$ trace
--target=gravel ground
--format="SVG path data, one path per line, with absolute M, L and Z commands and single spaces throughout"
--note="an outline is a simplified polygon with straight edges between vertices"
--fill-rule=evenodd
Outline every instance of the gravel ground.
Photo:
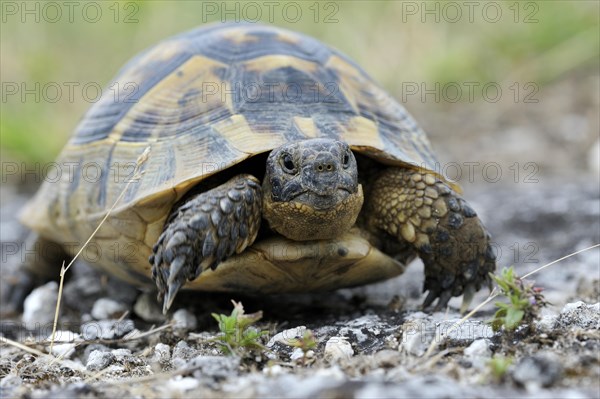
M 152 293 L 143 293 L 93 270 L 82 261 L 76 262 L 65 285 L 57 343 L 52 349 L 54 356 L 46 355 L 58 286 L 53 281 L 35 290 L 27 299 L 23 315 L 1 320 L 1 336 L 27 345 L 29 352 L 8 343 L 0 346 L 0 397 L 248 397 L 321 397 L 325 398 L 420 397 L 538 397 L 600 398 L 600 253 L 597 249 L 571 257 L 532 276 L 551 303 L 531 325 L 523 325 L 513 333 L 493 332 L 486 322 L 494 314 L 490 304 L 453 331 L 449 328 L 460 319 L 458 298 L 452 300 L 446 313 L 421 313 L 422 264 L 415 262 L 403 276 L 375 285 L 316 295 L 253 297 L 184 293 L 177 298 L 170 315 L 163 317 Z M 520 107 L 509 107 L 506 114 L 489 125 L 484 123 L 488 115 L 481 111 L 464 134 L 481 159 L 495 159 L 502 165 L 534 159 L 540 167 L 537 184 L 462 182 L 466 196 L 485 221 L 497 243 L 499 267 L 514 265 L 521 275 L 566 254 L 600 242 L 600 190 L 593 152 L 598 130 L 598 97 L 582 98 L 576 87 L 598 83 L 597 75 L 572 77 L 547 89 L 544 108 L 527 119 Z M 261 338 L 265 349 L 245 352 L 240 356 L 224 356 L 214 339 L 219 330 L 211 312 L 230 313 L 232 299 L 241 300 L 248 313 L 262 310 L 264 315 L 256 327 L 269 333 Z M 428 127 L 444 162 L 468 158 L 465 140 L 453 140 L 439 133 L 443 125 L 458 130 L 461 112 L 474 113 L 470 106 L 431 121 Z M 0 207 L 2 244 L 19 241 L 25 233 L 13 217 L 27 197 L 21 188 L 2 187 Z M 302 335 L 306 328 L 312 331 L 318 344 L 304 356 L 289 340 Z M 567 152 L 560 132 L 571 132 L 583 130 Z M 500 133 L 510 135 L 501 145 L 490 145 Z M 17 264 L 2 260 L 3 275 Z M 482 302 L 488 292 L 477 293 L 472 305 Z M 507 366 L 505 372 L 495 372 L 492 364 Z M 529 157 L 518 155 L 531 142 Z M 578 95 L 559 96 L 567 87 Z M 511 129 L 505 128 L 507 119 L 513 120 Z

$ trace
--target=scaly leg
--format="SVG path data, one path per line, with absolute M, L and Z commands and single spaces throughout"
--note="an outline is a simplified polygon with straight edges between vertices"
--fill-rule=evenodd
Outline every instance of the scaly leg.
M 163 313 L 169 309 L 178 291 L 186 280 L 195 280 L 203 270 L 216 268 L 220 262 L 235 253 L 240 253 L 256 239 L 260 225 L 262 196 L 260 183 L 252 175 L 240 175 L 219 186 L 187 199 L 173 209 L 165 225 L 163 232 L 154 246 L 149 260 L 152 265 L 152 274 L 159 290 L 158 299 L 163 301 Z
M 436 309 L 444 308 L 451 297 L 464 294 L 463 309 L 469 304 L 474 293 L 481 288 L 483 284 L 490 286 L 489 273 L 495 270 L 495 255 L 490 244 L 490 236 L 473 209 L 455 191 L 433 174 L 407 168 L 390 167 L 378 176 L 371 187 L 366 206 L 366 217 L 369 230 L 384 240 L 394 239 L 400 242 L 408 242 L 425 263 L 425 282 L 424 289 L 429 291 L 423 306 L 428 307 L 438 297 Z

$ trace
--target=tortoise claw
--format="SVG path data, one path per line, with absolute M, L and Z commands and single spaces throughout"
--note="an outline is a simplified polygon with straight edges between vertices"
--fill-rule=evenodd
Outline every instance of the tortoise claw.
M 429 289 L 428 294 L 421 307 L 424 310 L 430 307 L 437 297 L 439 296 L 440 292 L 438 289 Z
M 166 291 L 164 295 L 163 304 L 163 314 L 166 315 L 174 300 L 177 294 L 183 283 L 184 282 L 180 280 L 175 280 L 177 281 L 170 282 Z
M 475 293 L 476 293 L 477 289 L 474 283 L 470 282 L 471 283 L 468 283 L 464 289 L 463 294 L 463 299 L 460 310 L 460 313 L 463 314 L 465 313 L 471 303 Z
M 448 305 L 449 300 L 452 298 L 452 291 L 447 290 L 443 290 L 439 296 L 438 301 L 435 307 L 434 306 L 434 311 L 441 311 L 445 309 Z

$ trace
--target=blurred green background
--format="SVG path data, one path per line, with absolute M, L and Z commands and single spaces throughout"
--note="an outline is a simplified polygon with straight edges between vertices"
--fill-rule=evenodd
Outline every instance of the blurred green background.
M 259 9 L 264 22 L 269 20 L 269 7 L 273 7 L 273 24 L 310 34 L 348 54 L 398 99 L 402 97 L 402 82 L 424 82 L 430 88 L 436 82 L 505 82 L 511 79 L 547 85 L 576 70 L 597 71 L 599 64 L 599 1 L 568 1 L 478 2 L 470 9 L 462 2 L 362 1 L 314 2 L 255 2 L 250 6 L 245 2 L 155 1 L 124 2 L 106 1 L 93 3 L 76 2 L 71 10 L 62 2 L 57 2 L 58 9 L 43 2 L 17 2 L 3 1 L 2 5 L 1 56 L 2 99 L 0 121 L 2 159 L 29 162 L 53 161 L 85 111 L 93 103 L 84 97 L 96 98 L 95 83 L 104 88 L 122 65 L 136 53 L 164 38 L 208 22 L 229 19 L 254 20 Z M 38 91 L 23 96 L 23 89 Z M 62 90 L 57 100 L 56 86 Z M 82 92 L 87 83 L 88 93 Z

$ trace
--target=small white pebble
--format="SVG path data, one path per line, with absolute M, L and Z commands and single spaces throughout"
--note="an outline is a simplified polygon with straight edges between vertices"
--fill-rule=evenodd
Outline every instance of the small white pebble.
M 300 348 L 296 348 L 292 353 L 289 358 L 293 361 L 298 360 L 296 359 L 301 359 L 304 357 L 304 353 Z
M 115 359 L 113 354 L 109 352 L 104 352 L 99 350 L 95 350 L 90 353 L 86 365 L 86 369 L 90 371 L 97 371 L 102 370 L 110 365 Z
M 101 298 L 96 300 L 92 308 L 91 314 L 96 320 L 109 319 L 116 317 L 120 317 L 127 309 L 125 305 L 112 299 L 108 298 Z
M 177 310 L 172 317 L 173 324 L 174 322 L 173 328 L 177 329 L 188 330 L 192 330 L 196 329 L 197 325 L 197 319 L 195 315 L 186 309 L 182 308 Z
M 293 328 L 282 331 L 278 333 L 270 339 L 266 346 L 271 348 L 276 342 L 286 345 L 291 346 L 295 344 L 298 338 L 302 338 L 306 331 L 306 326 L 299 326 Z
M 464 351 L 465 356 L 472 358 L 475 357 L 487 357 L 491 356 L 491 351 L 489 348 L 489 342 L 484 339 L 477 339 L 470 344 Z
M 269 367 L 267 367 L 263 368 L 262 372 L 267 375 L 270 376 L 280 375 L 284 373 L 285 372 L 284 368 L 279 365 L 276 364 Z
M 413 329 L 412 327 L 410 328 L 404 326 L 414 323 L 409 322 L 405 323 L 403 327 L 405 332 L 399 345 L 399 350 L 408 354 L 419 357 L 423 356 L 426 352 L 428 348 L 433 337 L 426 334 L 418 328 Z
M 355 354 L 350 343 L 348 342 L 346 337 L 332 337 L 327 341 L 324 352 L 325 358 L 335 361 L 341 359 L 348 359 Z
M 36 288 L 28 295 L 24 302 L 24 309 L 22 317 L 23 323 L 29 328 L 34 328 L 48 324 L 53 323 L 58 292 L 58 284 L 52 280 L 51 282 Z
M 464 354 L 466 359 L 470 360 L 473 366 L 477 369 L 482 369 L 486 367 L 487 363 L 491 357 L 492 352 L 489 348 L 489 341 L 485 339 L 477 339 L 471 343 L 468 347 L 464 349 Z
M 53 355 L 62 357 L 64 359 L 68 359 L 74 354 L 77 343 L 82 341 L 80 335 L 71 331 L 65 330 L 59 330 L 55 332 L 54 342 L 56 343 L 52 347 L 52 353 Z M 46 340 L 48 342 L 52 342 L 52 334 L 50 334 Z
M 115 349 L 111 351 L 117 361 L 123 361 L 128 357 L 132 356 L 132 354 L 131 350 L 122 348 L 118 348 L 120 349 Z
M 157 343 L 154 349 L 154 354 L 152 357 L 152 361 L 164 364 L 168 363 L 171 357 L 170 350 L 170 346 L 162 343 Z
M 548 333 L 553 331 L 556 326 L 557 320 L 557 316 L 555 315 L 544 315 L 535 323 L 537 328 L 541 331 Z
M 188 391 L 194 389 L 199 386 L 199 381 L 192 377 L 186 377 L 176 376 L 176 377 L 169 379 L 166 384 L 167 391 L 176 391 L 183 392 Z

